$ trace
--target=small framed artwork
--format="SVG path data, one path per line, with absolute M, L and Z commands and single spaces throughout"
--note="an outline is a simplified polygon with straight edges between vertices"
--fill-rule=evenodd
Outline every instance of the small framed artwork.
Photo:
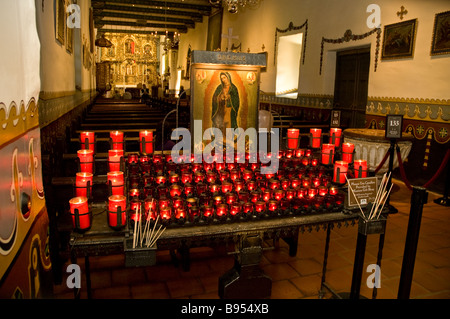
M 207 41 L 206 50 L 209 51 L 220 51 L 221 49 L 221 43 L 222 37 L 221 39 L 222 27 L 222 10 L 220 10 L 213 14 L 209 17 L 208 26 Z
M 60 42 L 63 46 L 65 43 L 65 23 L 66 19 L 65 6 L 65 0 L 56 0 L 55 3 L 56 7 L 55 8 L 55 32 L 56 40 Z
M 413 57 L 416 34 L 417 24 L 417 19 L 410 20 L 398 23 L 387 25 L 384 28 L 383 44 L 382 49 L 382 53 L 381 60 L 392 59 L 409 58 Z
M 434 25 L 433 32 L 431 50 L 431 55 L 450 54 L 450 10 L 445 12 L 439 13 L 435 15 Z

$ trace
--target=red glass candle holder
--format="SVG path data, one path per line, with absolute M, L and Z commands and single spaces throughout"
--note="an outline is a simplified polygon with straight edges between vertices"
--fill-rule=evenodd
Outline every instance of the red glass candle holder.
M 230 178 L 232 181 L 236 181 L 235 180 L 240 178 L 240 170 L 235 168 L 230 170 Z
M 80 132 L 80 144 L 82 150 L 84 149 L 88 149 L 93 151 L 94 153 L 95 151 L 95 132 L 83 131 L 84 132 Z
M 198 206 L 198 199 L 193 197 L 190 197 L 186 199 L 186 203 L 187 207 Z
M 257 186 L 257 185 L 256 181 L 252 180 L 248 180 L 246 183 L 247 190 L 250 191 L 256 190 Z
M 194 186 L 189 183 L 185 183 L 187 184 L 184 184 L 183 192 L 185 196 L 190 196 L 194 195 Z
M 268 186 L 271 190 L 275 190 L 280 188 L 281 184 L 279 180 L 275 179 L 274 180 L 273 178 L 268 181 Z
M 73 226 L 76 231 L 85 231 L 90 229 L 92 221 L 92 215 L 89 209 L 88 201 L 87 197 L 82 196 L 78 196 L 69 200 L 70 210 L 72 221 Z
M 257 213 L 261 213 L 265 212 L 266 208 L 266 202 L 264 201 L 256 201 L 255 204 L 255 210 Z
M 124 195 L 124 175 L 122 171 L 115 171 L 111 172 L 107 172 L 107 180 L 110 192 L 109 191 L 110 195 Z
M 301 186 L 305 188 L 306 188 L 310 187 L 311 183 L 311 181 L 310 177 L 304 175 L 301 180 Z
M 172 201 L 172 207 L 175 208 L 179 208 L 184 206 L 184 202 L 183 199 L 177 196 L 178 197 L 174 197 Z
M 172 197 L 172 198 L 181 196 L 182 192 L 182 187 L 177 184 L 172 184 L 169 189 L 170 196 Z
M 239 216 L 241 212 L 242 206 L 239 202 L 237 202 L 230 205 L 230 215 L 233 217 Z
M 251 202 L 248 202 L 244 203 L 244 204 L 242 208 L 243 213 L 248 214 L 252 214 L 253 212 L 253 203 Z
M 200 195 L 207 191 L 207 185 L 203 183 L 197 183 L 196 186 L 196 191 L 198 195 Z
M 300 187 L 297 191 L 297 198 L 306 198 L 307 196 L 308 188 L 302 187 Z
M 138 199 L 140 195 L 140 190 L 138 188 L 134 188 L 129 190 L 129 196 L 130 200 L 134 198 Z
M 233 184 L 234 184 L 235 190 L 238 193 L 242 190 L 246 189 L 245 188 L 245 182 L 242 180 L 238 179 L 236 180 L 235 180 Z
M 108 225 L 113 228 L 119 229 L 124 227 L 126 224 L 126 197 L 122 195 L 113 195 L 108 197 Z
M 226 203 L 230 205 L 235 202 L 237 201 L 238 197 L 238 195 L 236 193 L 228 192 L 225 196 Z
M 112 149 L 108 150 L 108 163 L 109 171 L 124 171 L 123 151 L 124 150 L 118 149 Z
M 281 189 L 276 189 L 273 194 L 273 198 L 278 201 L 279 201 L 284 198 L 285 198 L 285 191 Z
M 204 173 L 200 171 L 196 171 L 194 174 L 194 179 L 195 183 L 203 182 L 205 180 L 205 176 Z
M 217 178 L 217 176 L 215 172 L 216 171 L 211 170 L 206 173 L 206 181 L 209 183 L 215 183 Z
M 270 200 L 268 203 L 268 210 L 272 212 L 275 212 L 278 208 L 278 201 L 276 200 Z
M 354 163 L 354 174 L 355 178 L 363 178 L 367 177 L 367 161 L 365 160 L 355 160 Z
M 157 214 L 157 200 L 148 198 L 144 201 L 144 210 L 147 216 L 152 220 L 156 220 Z
M 261 193 L 257 191 L 252 191 L 250 195 L 250 198 L 251 202 L 256 203 L 258 201 L 260 201 L 261 197 Z
M 290 179 L 291 187 L 295 189 L 296 188 L 300 186 L 301 184 L 301 180 L 298 178 L 294 177 Z
M 152 154 L 153 152 L 153 133 L 154 132 L 145 130 L 139 132 L 139 136 L 140 152 L 142 154 Z
M 310 145 L 313 148 L 320 148 L 322 143 L 321 142 L 321 138 L 322 130 L 318 128 L 311 128 L 310 131 L 311 138 Z
M 336 161 L 334 166 L 334 170 L 333 181 L 335 183 L 344 184 L 346 181 L 346 177 L 348 169 L 348 163 L 343 161 Z
M 224 202 L 224 198 L 222 196 L 218 195 L 216 195 L 215 197 L 214 195 L 213 201 L 215 206 L 220 205 L 218 204 L 223 204 Z
M 193 177 L 192 178 L 192 173 L 189 171 L 184 171 L 182 174 L 181 178 L 181 182 L 184 184 L 192 183 Z
M 344 161 L 348 163 L 352 163 L 353 161 L 353 155 L 355 146 L 351 143 L 343 143 L 342 146 L 342 161 Z
M 308 190 L 308 197 L 311 198 L 315 197 L 318 193 L 318 189 L 314 187 L 310 187 Z
M 156 184 L 160 185 L 164 185 L 166 183 L 167 179 L 165 175 L 157 175 L 155 179 Z
M 272 197 L 272 190 L 268 189 L 265 189 L 262 193 L 262 199 L 264 202 L 268 202 Z
M 228 206 L 225 204 L 218 204 L 215 211 L 218 218 L 223 218 L 227 216 Z
M 321 159 L 321 163 L 325 165 L 329 165 L 333 164 L 334 160 L 335 149 L 335 145 L 333 144 L 323 144 L 322 146 Z
M 82 172 L 77 172 L 76 174 L 75 189 L 75 193 L 76 197 L 85 197 L 90 198 L 92 194 L 93 175 L 92 173 Z
M 213 218 L 213 215 L 214 211 L 213 206 L 209 205 L 204 205 L 202 209 L 202 219 L 207 221 Z
M 312 176 L 311 181 L 313 186 L 315 187 L 319 187 L 321 184 L 321 180 L 319 176 Z
M 139 156 L 136 154 L 128 154 L 127 159 L 127 163 L 130 164 L 137 164 L 139 160 Z
M 324 186 L 319 186 L 318 189 L 318 193 L 320 196 L 324 196 L 328 194 L 328 188 Z
M 231 192 L 233 188 L 233 184 L 232 183 L 227 181 L 223 181 L 222 184 L 222 188 L 221 186 L 222 193 L 227 194 L 225 193 Z
M 209 189 L 212 194 L 218 193 L 220 190 L 220 185 L 213 183 L 209 185 Z
M 140 200 L 134 199 L 130 201 L 130 209 L 129 218 L 132 223 L 139 222 L 142 217 L 143 222 L 144 221 L 148 218 L 148 214 L 145 210 L 141 211 L 142 203 Z
M 166 223 L 170 221 L 172 218 L 172 210 L 170 206 L 166 206 L 162 208 L 160 208 L 159 213 L 159 215 L 162 221 Z
M 250 195 L 246 190 L 242 190 L 238 192 L 238 197 L 239 201 L 241 201 L 245 203 L 249 201 Z
M 334 195 L 338 194 L 338 188 L 334 186 L 330 186 L 328 192 L 329 190 L 329 194 L 334 196 Z
M 171 184 L 175 184 L 179 182 L 179 175 L 175 173 L 173 173 L 169 175 L 169 183 Z
M 290 149 L 297 149 L 299 144 L 299 129 L 288 129 L 287 132 L 287 148 Z
M 336 148 L 340 147 L 341 141 L 342 129 L 338 128 L 330 128 L 330 132 L 329 141 L 330 144 L 334 144 Z
M 82 149 L 77 151 L 77 154 L 79 162 L 79 171 L 82 172 L 93 173 L 94 159 L 94 154 L 93 150 L 87 149 Z
M 117 131 L 111 131 L 110 134 L 111 144 L 111 148 L 114 150 L 124 150 L 124 133 L 121 131 Z
M 290 188 L 289 187 L 286 191 L 286 199 L 291 200 L 294 198 L 295 198 L 296 192 L 294 189 Z

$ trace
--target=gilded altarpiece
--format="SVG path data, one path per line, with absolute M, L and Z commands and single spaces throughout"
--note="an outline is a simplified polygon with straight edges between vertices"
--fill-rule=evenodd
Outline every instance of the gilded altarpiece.
M 154 36 L 148 35 L 131 34 L 105 33 L 105 37 L 112 42 L 113 46 L 109 48 L 102 48 L 101 53 L 101 62 L 109 62 L 110 66 L 110 83 L 112 87 L 138 87 L 145 83 L 148 88 L 157 84 L 158 78 L 158 67 L 157 50 L 158 40 Z

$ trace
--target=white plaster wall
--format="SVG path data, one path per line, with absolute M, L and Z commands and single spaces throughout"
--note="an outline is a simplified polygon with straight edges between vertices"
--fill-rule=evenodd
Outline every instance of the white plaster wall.
M 246 8 L 233 16 L 224 10 L 222 30 L 233 27 L 233 36 L 237 34 L 242 45 L 242 52 L 261 52 L 263 44 L 268 53 L 267 70 L 261 74 L 261 90 L 268 92 L 275 92 L 276 70 L 274 62 L 275 38 L 276 28 L 286 29 L 291 21 L 294 26 L 301 26 L 308 18 L 308 31 L 306 41 L 305 63 L 300 66 L 299 94 L 333 95 L 334 89 L 336 54 L 338 50 L 370 46 L 371 54 L 368 95 L 374 97 L 390 97 L 450 99 L 448 72 L 450 68 L 450 55 L 431 57 L 430 52 L 434 19 L 436 13 L 450 10 L 450 1 L 446 0 L 376 0 L 301 0 L 263 0 L 257 9 Z M 381 22 L 382 32 L 385 25 L 418 18 L 417 36 L 413 58 L 381 61 L 381 46 L 379 53 L 377 71 L 374 73 L 376 33 L 362 40 L 346 42 L 341 44 L 324 44 L 322 75 L 319 75 L 321 44 L 322 37 L 333 39 L 341 38 L 348 28 L 355 34 L 363 34 L 371 30 L 365 22 L 371 13 L 366 12 L 368 5 L 373 3 L 378 4 L 381 9 Z M 202 40 L 203 46 L 193 46 L 193 49 L 205 48 L 207 29 L 207 17 L 199 29 L 197 23 L 195 32 L 189 31 L 181 40 L 179 56 L 184 58 L 187 51 L 187 43 Z M 402 5 L 409 11 L 402 20 L 396 15 Z M 222 39 L 222 48 L 226 48 L 226 39 Z M 198 36 L 204 31 L 203 37 Z

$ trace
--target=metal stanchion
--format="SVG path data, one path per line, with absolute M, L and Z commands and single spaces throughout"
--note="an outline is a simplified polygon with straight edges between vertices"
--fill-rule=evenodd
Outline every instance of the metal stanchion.
M 411 207 L 410 212 L 403 259 L 398 294 L 398 299 L 409 299 L 413 275 L 415 259 L 417 250 L 423 206 L 423 205 L 427 203 L 428 195 L 426 188 L 414 186 L 411 199 Z

